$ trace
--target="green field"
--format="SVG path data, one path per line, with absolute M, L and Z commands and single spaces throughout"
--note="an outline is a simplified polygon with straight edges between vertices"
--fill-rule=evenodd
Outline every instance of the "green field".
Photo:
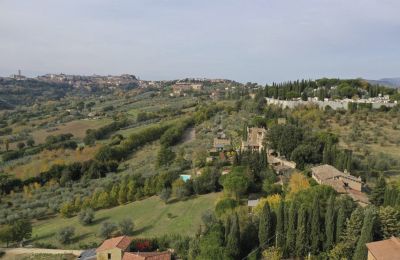
M 39 144 L 45 142 L 46 137 L 50 135 L 57 135 L 71 133 L 75 137 L 80 139 L 84 138 L 88 129 L 96 129 L 101 127 L 113 121 L 107 118 L 101 118 L 103 119 L 81 120 L 75 120 L 67 123 L 59 124 L 52 128 L 52 131 L 49 131 L 49 129 L 43 129 L 37 130 L 32 132 L 32 135 L 36 143 Z
M 38 242 L 52 244 L 61 248 L 77 248 L 80 243 L 84 244 L 88 244 L 93 242 L 98 243 L 102 241 L 98 234 L 101 224 L 106 221 L 117 222 L 125 218 L 130 218 L 134 221 L 135 227 L 134 236 L 143 237 L 153 237 L 175 233 L 183 235 L 193 235 L 197 230 L 201 222 L 201 216 L 203 212 L 209 209 L 213 209 L 216 201 L 219 196 L 218 192 L 200 196 L 183 201 L 167 204 L 165 204 L 156 196 L 143 200 L 105 210 L 96 211 L 94 223 L 87 226 L 82 226 L 79 222 L 77 217 L 66 219 L 59 216 L 53 219 L 45 220 L 34 224 L 32 238 L 33 242 Z M 56 240 L 54 236 L 59 229 L 66 226 L 71 226 L 75 227 L 76 242 L 67 246 L 61 246 Z

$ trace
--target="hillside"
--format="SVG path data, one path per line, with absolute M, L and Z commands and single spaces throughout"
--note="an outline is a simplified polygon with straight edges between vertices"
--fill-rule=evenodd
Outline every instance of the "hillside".
M 47 244 L 51 243 L 53 245 L 63 247 L 62 245 L 54 244 L 54 237 L 59 229 L 66 226 L 73 226 L 79 230 L 80 237 L 78 241 L 69 245 L 68 248 L 78 248 L 78 244 L 99 244 L 102 240 L 98 235 L 101 224 L 107 221 L 117 223 L 123 219 L 128 218 L 134 222 L 134 236 L 139 237 L 150 237 L 161 236 L 167 234 L 194 235 L 201 223 L 201 216 L 205 211 L 213 209 L 216 202 L 220 194 L 216 193 L 212 193 L 188 199 L 184 201 L 172 202 L 166 204 L 157 197 L 153 197 L 143 200 L 112 208 L 97 211 L 95 215 L 94 223 L 87 226 L 83 226 L 78 222 L 78 217 L 74 217 L 67 220 L 64 218 L 59 217 L 52 219 L 40 221 L 34 224 L 33 229 L 33 242 Z
M 37 102 L 41 102 L 49 100 L 58 100 L 64 97 L 69 93 L 71 93 L 72 89 L 71 87 L 65 84 L 40 82 L 36 80 L 31 79 L 22 81 L 18 81 L 13 79 L 0 78 L 0 109 L 9 108 L 13 106 L 22 105 L 31 105 Z
M 390 87 L 396 88 L 400 88 L 400 77 L 395 77 L 393 78 L 384 78 L 377 80 L 368 80 L 369 83 L 373 84 L 377 84 Z

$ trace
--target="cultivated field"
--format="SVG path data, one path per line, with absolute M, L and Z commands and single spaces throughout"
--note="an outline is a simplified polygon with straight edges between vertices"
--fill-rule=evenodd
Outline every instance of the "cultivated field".
M 152 237 L 175 233 L 185 235 L 193 235 L 197 230 L 201 222 L 201 216 L 203 212 L 209 209 L 213 209 L 216 201 L 219 196 L 217 192 L 169 204 L 165 204 L 157 196 L 143 200 L 105 210 L 96 211 L 94 224 L 86 226 L 82 226 L 79 222 L 77 217 L 67 219 L 60 217 L 39 222 L 34 224 L 32 237 L 34 242 L 49 243 L 64 248 L 77 248 L 80 243 L 99 243 L 103 240 L 98 234 L 101 224 L 106 221 L 117 222 L 125 218 L 130 218 L 134 221 L 135 227 L 133 236 L 138 237 Z M 79 234 L 74 243 L 67 246 L 61 246 L 54 238 L 57 231 L 66 226 L 73 226 Z
M 89 119 L 87 120 L 77 120 L 65 123 L 66 124 L 60 124 L 54 127 L 47 129 L 43 129 L 37 130 L 32 132 L 32 135 L 36 143 L 39 144 L 44 142 L 47 136 L 51 135 L 55 135 L 71 133 L 75 138 L 79 138 L 81 139 L 85 137 L 87 129 L 96 129 L 101 127 L 111 122 L 111 119 Z
M 45 150 L 38 154 L 30 157 L 27 157 L 10 162 L 10 166 L 5 167 L 5 172 L 6 172 L 19 178 L 24 179 L 36 176 L 40 173 L 49 170 L 52 165 L 59 164 L 66 164 L 79 161 L 82 162 L 91 159 L 96 151 L 100 148 L 100 145 L 90 147 L 85 147 L 82 151 L 76 150 L 66 150 L 62 149 L 49 151 L 50 150 Z

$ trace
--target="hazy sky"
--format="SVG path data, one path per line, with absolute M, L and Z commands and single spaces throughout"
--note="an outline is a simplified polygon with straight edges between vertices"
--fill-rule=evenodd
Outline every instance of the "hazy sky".
M 228 78 L 243 82 L 251 81 L 261 83 L 302 78 L 335 77 L 361 77 L 374 79 L 383 77 L 400 76 L 400 0 L 199 0 L 42 0 L 0 0 L 0 75 L 7 76 L 21 68 L 23 74 L 31 76 L 48 73 L 89 74 L 116 74 L 127 73 L 134 74 L 143 79 L 171 79 L 189 77 Z

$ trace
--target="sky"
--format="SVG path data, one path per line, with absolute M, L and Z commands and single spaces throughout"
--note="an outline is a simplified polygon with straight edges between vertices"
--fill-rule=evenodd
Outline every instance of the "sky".
M 8 76 L 22 69 L 22 75 L 35 76 L 50 73 L 116 75 L 126 73 L 133 74 L 145 80 L 175 79 L 190 77 L 225 78 L 243 82 L 256 82 L 261 84 L 299 79 L 313 79 L 324 77 L 354 78 L 359 77 L 370 79 L 400 76 L 400 0 L 117 0 L 0 0 L 0 76 Z

